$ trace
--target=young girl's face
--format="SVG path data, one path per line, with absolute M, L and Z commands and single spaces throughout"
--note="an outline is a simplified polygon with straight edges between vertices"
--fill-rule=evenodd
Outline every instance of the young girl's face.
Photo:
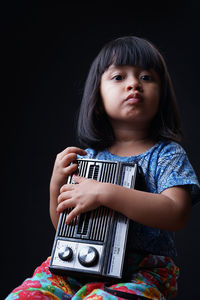
M 128 124 L 148 127 L 158 110 L 160 95 L 160 80 L 158 74 L 153 69 L 145 70 L 137 66 L 119 66 L 111 65 L 102 75 L 100 86 L 100 92 L 104 108 L 113 126 L 120 124 Z

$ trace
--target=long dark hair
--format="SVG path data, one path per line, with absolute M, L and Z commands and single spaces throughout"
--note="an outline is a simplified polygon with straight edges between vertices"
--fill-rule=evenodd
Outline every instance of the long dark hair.
M 101 76 L 110 65 L 122 66 L 127 65 L 138 66 L 144 69 L 148 69 L 152 68 L 156 71 L 160 78 L 161 84 L 161 94 L 158 112 L 152 121 L 150 134 L 155 141 L 162 140 L 169 140 L 180 141 L 181 137 L 180 119 L 179 117 L 174 90 L 172 84 L 164 59 L 156 47 L 151 43 L 145 39 L 133 36 L 129 36 L 116 39 L 110 42 L 103 47 L 93 62 L 90 69 L 85 85 L 82 101 L 79 112 L 77 127 L 78 139 L 82 147 L 91 147 L 97 150 L 104 149 L 111 146 L 114 142 L 115 138 L 113 130 L 103 107 L 100 92 L 100 88 Z

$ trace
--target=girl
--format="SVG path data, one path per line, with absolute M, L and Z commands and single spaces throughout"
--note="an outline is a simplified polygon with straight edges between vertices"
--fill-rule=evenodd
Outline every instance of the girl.
M 57 227 L 59 213 L 68 208 L 73 208 L 67 219 L 68 224 L 79 214 L 96 208 L 102 205 L 120 212 L 133 220 L 133 232 L 129 244 L 129 267 L 130 277 L 127 283 L 110 284 L 110 288 L 106 288 L 104 282 L 87 283 L 70 277 L 53 275 L 48 269 L 49 259 L 37 268 L 32 278 L 27 280 L 10 294 L 6 299 L 118 299 L 122 298 L 133 299 L 135 295 L 152 299 L 170 299 L 176 296 L 177 288 L 177 279 L 179 270 L 175 264 L 176 250 L 173 237 L 173 232 L 184 227 L 188 219 L 191 207 L 196 201 L 199 190 L 198 180 L 185 152 L 179 143 L 181 136 L 181 131 L 175 97 L 169 74 L 163 58 L 157 49 L 145 39 L 130 36 L 116 39 L 104 46 L 92 64 L 86 83 L 78 120 L 78 136 L 81 144 L 86 150 L 76 147 L 69 147 L 57 155 L 50 184 L 50 213 L 53 224 Z M 129 162 L 135 162 L 142 168 L 147 189 L 146 191 L 133 190 L 120 186 L 79 177 L 74 175 L 75 185 L 66 184 L 66 178 L 76 171 L 77 165 L 72 163 L 78 156 L 83 156 L 88 158 Z

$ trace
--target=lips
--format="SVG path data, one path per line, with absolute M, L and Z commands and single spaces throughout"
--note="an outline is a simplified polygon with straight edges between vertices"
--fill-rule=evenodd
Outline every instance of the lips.
M 142 101 L 142 96 L 138 93 L 133 93 L 129 95 L 128 96 L 125 100 L 125 101 L 129 103 L 136 104 Z

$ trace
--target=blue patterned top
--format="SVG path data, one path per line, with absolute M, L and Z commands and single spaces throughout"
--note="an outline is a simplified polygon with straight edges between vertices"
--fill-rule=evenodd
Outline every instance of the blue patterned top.
M 190 189 L 192 197 L 192 203 L 193 205 L 200 200 L 200 186 L 196 175 L 189 161 L 185 150 L 178 144 L 172 141 L 166 142 L 161 141 L 145 152 L 137 156 L 121 157 L 110 153 L 107 149 L 103 151 L 96 151 L 90 148 L 86 149 L 88 154 L 83 157 L 93 159 L 129 162 L 137 163 L 137 165 L 141 167 L 144 174 L 147 191 L 153 193 L 159 193 L 168 188 L 179 185 L 188 185 Z M 132 251 L 143 253 L 149 253 L 157 255 L 165 255 L 173 258 L 177 255 L 174 240 L 174 233 L 149 227 L 135 222 L 133 222 L 133 234 L 130 243 Z

